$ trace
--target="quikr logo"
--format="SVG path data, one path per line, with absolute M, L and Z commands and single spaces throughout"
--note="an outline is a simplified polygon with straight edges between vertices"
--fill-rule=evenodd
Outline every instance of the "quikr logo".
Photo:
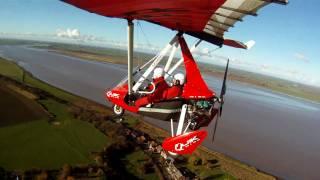
M 165 139 L 162 145 L 163 149 L 170 152 L 180 154 L 180 155 L 185 154 L 192 154 L 196 149 L 202 142 L 206 137 L 207 136 L 207 132 L 204 130 L 198 130 L 200 131 L 196 131 L 187 133 L 173 137 L 168 137 L 170 138 Z
M 187 148 L 193 144 L 201 140 L 196 136 L 195 136 L 190 139 L 186 141 L 188 142 L 184 143 L 186 144 L 180 143 L 175 144 L 175 150 L 178 151 L 184 151 L 185 149 L 186 148 Z

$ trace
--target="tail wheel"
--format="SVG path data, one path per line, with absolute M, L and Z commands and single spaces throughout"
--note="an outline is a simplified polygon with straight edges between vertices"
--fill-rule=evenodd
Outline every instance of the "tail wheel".
M 113 105 L 112 109 L 113 107 L 113 111 L 115 115 L 120 117 L 124 114 L 124 110 L 121 106 L 117 105 Z

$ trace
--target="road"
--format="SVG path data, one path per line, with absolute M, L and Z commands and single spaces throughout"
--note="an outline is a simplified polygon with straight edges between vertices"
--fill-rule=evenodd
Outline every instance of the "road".
M 320 174 L 317 168 L 320 162 L 320 143 L 319 139 L 320 135 L 320 106 L 319 104 L 275 93 L 268 90 L 249 85 L 233 82 L 229 82 L 223 117 L 220 123 L 217 131 L 215 144 L 212 144 L 209 137 L 204 143 L 205 147 L 221 152 L 262 170 L 282 178 L 289 179 L 320 179 Z M 126 74 L 126 66 L 82 60 L 78 58 L 69 57 L 44 50 L 29 48 L 25 46 L 0 46 L 0 56 L 5 57 L 17 62 L 38 78 L 48 83 L 70 92 L 87 98 L 102 104 L 106 104 L 103 95 L 104 89 L 114 87 Z M 221 87 L 221 80 L 210 76 L 204 76 L 210 87 Z M 148 120 L 155 125 L 167 129 L 169 128 L 169 123 L 157 120 Z M 210 124 L 209 129 L 213 129 Z M 216 89 L 218 93 L 220 89 Z

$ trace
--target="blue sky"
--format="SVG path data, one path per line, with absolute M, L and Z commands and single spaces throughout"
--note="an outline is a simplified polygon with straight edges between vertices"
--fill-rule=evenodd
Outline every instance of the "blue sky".
M 258 17 L 247 16 L 243 22 L 239 22 L 224 35 L 226 37 L 242 41 L 255 40 L 256 44 L 252 49 L 248 51 L 226 47 L 215 51 L 213 57 L 200 57 L 204 61 L 220 64 L 225 62 L 218 57 L 229 57 L 232 61 L 231 66 L 252 71 L 271 75 L 313 85 L 320 86 L 320 62 L 319 58 L 320 48 L 317 41 L 320 40 L 320 22 L 317 18 L 319 14 L 320 1 L 316 0 L 291 0 L 287 6 L 283 6 L 275 4 L 269 5 L 258 12 Z M 111 43 L 124 45 L 126 41 L 126 21 L 122 20 L 103 17 L 81 10 L 57 0 L 29 0 L 25 1 L 17 0 L 2 0 L 0 8 L 0 37 L 12 37 L 34 39 L 64 41 L 80 43 L 91 43 L 96 42 L 102 45 L 107 42 Z M 149 43 L 156 47 L 164 47 L 176 32 L 145 22 L 140 22 L 142 29 L 136 25 L 135 34 L 136 43 L 147 45 Z M 72 38 L 58 38 L 57 34 L 65 33 L 67 29 L 74 30 L 76 35 L 80 34 L 84 41 L 76 41 Z M 205 49 L 211 50 L 216 48 L 215 46 L 204 42 L 199 48 L 201 51 Z M 196 39 L 188 38 L 190 45 Z

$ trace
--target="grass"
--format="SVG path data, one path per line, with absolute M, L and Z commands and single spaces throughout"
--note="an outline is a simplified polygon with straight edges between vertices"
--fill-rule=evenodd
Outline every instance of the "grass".
M 64 163 L 73 164 L 86 164 L 92 162 L 88 155 L 90 151 L 97 150 L 112 143 L 112 139 L 108 138 L 98 131 L 90 124 L 86 122 L 74 119 L 69 112 L 67 106 L 50 99 L 40 101 L 56 118 L 54 122 L 48 123 L 47 119 L 43 119 L 13 126 L 0 128 L 0 166 L 10 169 L 29 169 L 32 167 L 51 168 L 60 168 Z M 127 162 L 126 169 L 141 179 L 158 179 L 154 173 L 148 174 L 143 174 L 141 170 L 142 164 L 147 161 L 147 156 L 141 150 L 128 154 L 123 160 Z M 77 102 L 80 98 L 77 97 L 53 87 L 38 80 L 27 74 L 25 80 L 26 84 L 43 89 L 60 98 L 73 102 Z M 205 177 L 219 179 L 234 179 L 220 168 L 210 169 L 189 165 L 192 170 L 199 173 L 201 177 Z M 17 80 L 22 82 L 22 70 L 14 63 L 6 61 L 0 59 L 0 74 L 4 74 Z M 161 139 L 169 135 L 161 131 L 157 128 L 146 126 L 138 122 L 137 118 L 128 117 L 128 125 L 139 129 Z M 8 67 L 4 69 L 2 65 Z M 7 68 L 11 68 L 10 72 Z
M 145 174 L 142 170 L 143 168 L 144 170 L 144 163 L 151 159 L 141 150 L 137 150 L 125 157 L 123 160 L 126 161 L 126 169 L 132 174 L 141 179 L 147 179 L 152 180 L 159 179 L 159 177 L 154 173 Z
M 85 164 L 93 162 L 90 156 L 90 152 L 102 149 L 110 140 L 90 124 L 86 122 L 74 119 L 72 117 L 68 112 L 65 106 L 53 100 L 49 99 L 50 100 L 42 100 L 41 103 L 45 105 L 56 117 L 56 121 L 61 123 L 58 125 L 54 125 L 46 119 L 39 120 L 12 126 L 0 128 L 0 165 L 10 170 L 17 169 L 24 170 L 32 168 L 46 168 L 51 169 L 60 167 L 64 164 Z
M 37 45 L 38 44 L 42 44 L 42 42 L 30 40 L 26 40 L 12 39 L 4 38 L 0 38 L 0 45 L 26 45 L 33 44 Z
M 207 169 L 206 165 L 196 166 L 192 164 L 192 161 L 189 161 L 180 163 L 179 167 L 187 167 L 193 172 L 197 174 L 200 173 L 200 179 L 236 179 L 232 177 L 236 177 L 242 179 L 263 179 L 267 180 L 276 179 L 269 175 L 258 171 L 253 167 L 249 166 L 239 161 L 225 155 L 208 149 L 202 146 L 200 146 L 194 153 L 191 157 L 194 158 L 200 158 L 206 161 L 211 164 Z M 145 133 L 150 135 L 153 139 L 157 139 L 161 142 L 165 137 L 171 136 L 167 131 L 158 128 L 144 121 L 140 121 L 135 127 L 135 129 L 138 129 Z M 189 160 L 190 155 L 185 157 Z M 215 162 L 209 162 L 211 161 L 217 161 Z
M 39 120 L 13 126 L 9 126 L 4 128 L 0 128 L 0 163 L 2 167 L 11 170 L 24 170 L 32 168 L 46 168 L 50 169 L 59 168 L 64 164 L 80 164 L 93 162 L 89 157 L 89 153 L 94 150 L 98 150 L 102 148 L 107 140 L 99 131 L 87 124 L 78 120 L 70 121 L 68 125 L 57 127 L 50 124 L 45 120 Z
M 215 168 L 209 168 L 204 165 L 195 165 L 191 162 L 189 162 L 186 167 L 189 169 L 193 172 L 197 174 L 200 178 L 201 179 L 211 179 L 230 180 L 234 180 L 237 178 L 235 178 L 229 174 L 224 171 L 218 166 Z
M 1 58 L 0 59 L 0 73 L 1 75 L 6 76 L 19 81 L 21 82 L 22 80 L 22 76 L 23 72 L 20 67 L 16 65 L 12 62 L 5 60 Z
M 136 117 L 133 117 L 128 115 L 124 115 L 124 117 L 122 118 L 126 119 L 126 122 L 124 122 L 128 125 L 127 126 L 132 128 L 136 127 L 139 123 L 140 120 Z
M 27 98 L 4 86 L 3 87 L 3 83 L 6 83 L 0 80 L 1 85 L 0 86 L 0 98 L 1 96 L 0 105 L 0 118 L 1 116 L 0 123 L 0 127 L 13 125 L 26 122 L 44 118 L 48 117 L 47 116 L 47 114 L 43 108 L 37 103 L 34 100 Z
M 33 87 L 35 87 L 43 90 L 59 98 L 67 101 L 72 102 L 76 101 L 78 98 L 78 97 L 67 92 L 61 90 L 57 88 L 43 82 L 39 80 L 34 78 L 28 72 L 25 78 L 25 83 Z
M 55 116 L 54 122 L 49 122 L 47 117 L 37 118 L 27 122 L 23 120 L 28 119 L 27 114 L 18 117 L 12 116 L 12 121 L 24 121 L 23 123 L 2 127 L 0 127 L 0 166 L 10 170 L 24 170 L 32 168 L 43 168 L 52 169 L 59 168 L 64 164 L 87 164 L 94 161 L 90 156 L 90 152 L 100 150 L 111 143 L 111 139 L 109 139 L 92 125 L 87 122 L 79 120 L 73 118 L 67 106 L 52 99 L 43 99 L 39 101 L 49 112 Z M 26 84 L 42 89 L 62 99 L 70 101 L 75 101 L 79 98 L 69 94 L 33 78 L 30 74 L 26 74 L 25 79 Z M 0 74 L 22 82 L 22 69 L 12 62 L 0 59 Z M 12 114 L 18 116 L 20 112 L 16 111 L 15 107 L 1 107 L 15 110 Z M 21 101 L 21 94 L 18 94 Z M 3 97 L 0 100 L 3 101 Z

